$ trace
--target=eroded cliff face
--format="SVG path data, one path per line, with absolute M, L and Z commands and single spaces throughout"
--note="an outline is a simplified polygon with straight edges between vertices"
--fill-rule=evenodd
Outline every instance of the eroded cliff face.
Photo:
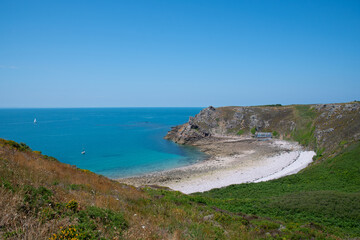
M 191 117 L 187 123 L 172 128 L 165 137 L 179 144 L 193 144 L 205 138 L 221 136 L 240 136 L 251 137 L 251 129 L 255 128 L 258 131 L 272 132 L 280 138 L 291 139 L 295 140 L 310 148 L 328 152 L 340 146 L 360 139 L 360 102 L 350 102 L 352 103 L 309 105 L 273 106 L 237 107 L 223 107 L 215 108 L 211 106 L 202 110 L 195 117 Z

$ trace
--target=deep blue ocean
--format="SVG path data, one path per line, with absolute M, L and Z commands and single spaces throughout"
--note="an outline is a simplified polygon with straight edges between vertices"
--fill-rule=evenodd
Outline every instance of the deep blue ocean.
M 124 177 L 138 175 L 156 171 L 169 169 L 194 163 L 203 160 L 206 156 L 192 147 L 178 145 L 163 138 L 172 126 L 178 125 L 187 122 L 189 117 L 197 114 L 202 108 L 81 108 L 77 109 L 0 109 L 0 138 L 26 143 L 31 149 L 40 151 L 44 154 L 55 157 L 61 162 L 71 164 L 83 169 L 87 169 L 99 174 L 112 178 Z M 37 123 L 33 124 L 36 117 Z M 85 154 L 80 153 L 85 150 Z

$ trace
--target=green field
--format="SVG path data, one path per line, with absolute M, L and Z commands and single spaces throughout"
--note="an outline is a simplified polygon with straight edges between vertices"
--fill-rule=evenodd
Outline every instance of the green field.
M 208 192 L 195 194 L 204 198 L 203 200 L 206 204 L 237 213 L 253 214 L 257 215 L 281 220 L 298 227 L 309 225 L 322 230 L 342 237 L 349 236 L 360 236 L 360 142 L 357 142 L 346 149 L 336 156 L 313 165 L 304 170 L 298 174 L 267 182 L 235 185 L 220 189 L 215 189 Z

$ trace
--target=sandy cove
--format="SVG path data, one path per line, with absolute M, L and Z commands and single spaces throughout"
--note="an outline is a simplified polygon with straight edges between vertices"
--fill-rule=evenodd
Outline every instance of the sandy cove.
M 252 138 L 228 137 L 214 137 L 205 139 L 193 145 L 210 156 L 208 160 L 191 165 L 170 170 L 158 172 L 137 177 L 118 179 L 118 181 L 136 186 L 147 185 L 155 185 L 164 186 L 187 194 L 197 192 L 202 192 L 235 184 L 250 182 L 260 182 L 278 178 L 298 172 L 312 162 L 312 158 L 316 152 L 304 150 L 298 143 L 273 139 L 265 141 L 259 141 Z

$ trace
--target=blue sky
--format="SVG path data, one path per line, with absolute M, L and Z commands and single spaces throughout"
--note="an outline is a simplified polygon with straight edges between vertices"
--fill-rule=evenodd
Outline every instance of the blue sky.
M 28 1 L 0 0 L 0 107 L 160 107 L 245 105 L 344 102 L 360 99 L 360 1 L 276 1 L 219 1 L 206 0 L 202 1 L 149 1 L 87 1 Z

